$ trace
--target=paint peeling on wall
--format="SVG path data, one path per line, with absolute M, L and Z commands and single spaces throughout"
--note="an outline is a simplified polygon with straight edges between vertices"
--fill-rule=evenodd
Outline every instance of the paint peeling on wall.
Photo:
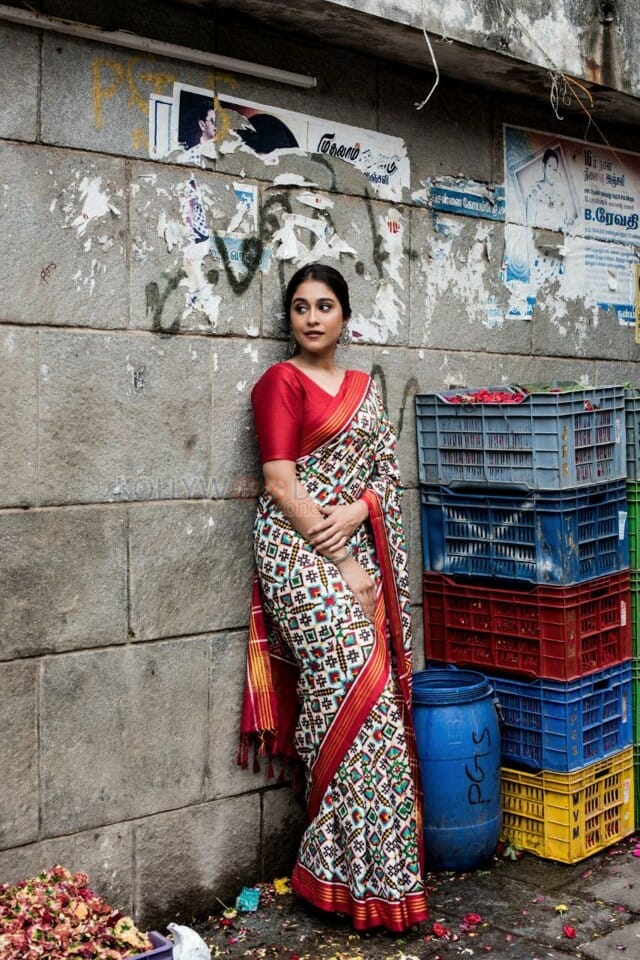
M 391 280 L 382 280 L 378 286 L 371 316 L 365 317 L 361 312 L 353 317 L 350 325 L 351 335 L 354 341 L 363 340 L 380 344 L 388 342 L 390 336 L 396 336 L 400 328 L 405 310 L 405 304 L 397 295 Z
M 326 258 L 339 259 L 342 254 L 357 257 L 357 251 L 339 236 L 331 225 L 324 219 L 310 217 L 301 214 L 283 213 L 283 226 L 274 233 L 272 240 L 275 259 L 291 261 L 297 266 Z
M 256 364 L 259 362 L 259 351 L 258 347 L 249 344 L 244 348 L 243 353 L 249 356 L 251 363 Z
M 124 190 L 111 191 L 101 176 L 88 174 L 81 170 L 75 170 L 72 181 L 60 186 L 56 180 L 54 173 L 50 168 L 55 194 L 50 201 L 48 209 L 52 217 L 61 219 L 62 228 L 74 231 L 77 238 L 81 243 L 79 249 L 86 254 L 92 254 L 90 258 L 78 258 L 80 264 L 71 278 L 78 292 L 83 292 L 91 296 L 95 288 L 97 277 L 107 272 L 107 263 L 101 257 L 115 248 L 124 256 L 124 246 L 120 235 L 121 202 L 124 196 Z M 57 265 L 51 262 L 42 266 L 40 275 L 43 282 L 48 283 L 57 275 Z M 98 224 L 106 231 L 112 228 L 112 232 L 103 232 L 96 234 L 93 228 Z
M 431 321 L 434 307 L 445 297 L 464 304 L 468 323 L 480 323 L 489 328 L 502 327 L 505 318 L 495 295 L 491 296 L 487 292 L 495 279 L 491 254 L 493 225 L 479 221 L 472 230 L 463 232 L 464 221 L 440 215 L 434 218 L 434 233 L 427 245 L 426 255 L 421 262 L 421 270 L 426 282 L 424 312 L 427 324 Z
M 78 187 L 78 191 L 82 204 L 82 211 L 72 220 L 71 225 L 76 229 L 78 236 L 83 236 L 90 222 L 95 219 L 103 217 L 110 213 L 116 216 L 120 217 L 120 210 L 114 205 L 108 192 L 102 189 L 102 177 L 85 177 L 81 181 Z
M 379 216 L 379 230 L 382 240 L 381 245 L 383 253 L 383 268 L 390 278 L 402 288 L 405 286 L 400 272 L 403 255 L 404 227 L 404 218 L 401 212 L 394 208 L 390 208 L 387 213 Z

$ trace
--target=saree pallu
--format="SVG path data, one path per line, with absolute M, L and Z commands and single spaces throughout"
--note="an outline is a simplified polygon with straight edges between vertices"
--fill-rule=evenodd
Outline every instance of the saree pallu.
M 372 379 L 359 373 L 345 397 L 323 425 L 306 438 L 296 466 L 297 476 L 318 506 L 366 500 L 370 517 L 352 537 L 348 548 L 376 582 L 377 596 L 374 624 L 369 621 L 335 565 L 320 555 L 294 528 L 266 492 L 259 500 L 254 537 L 257 576 L 254 587 L 243 720 L 244 751 L 241 760 L 245 765 L 248 739 L 257 737 L 266 752 L 297 756 L 304 764 L 309 825 L 304 834 L 292 878 L 292 889 L 320 909 L 350 914 L 357 930 L 381 925 L 398 932 L 429 917 L 421 874 L 422 840 L 419 774 L 410 712 L 411 642 L 406 554 L 400 511 L 394 436 Z

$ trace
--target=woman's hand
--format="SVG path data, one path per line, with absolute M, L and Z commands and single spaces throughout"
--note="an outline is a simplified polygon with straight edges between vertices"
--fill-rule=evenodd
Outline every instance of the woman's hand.
M 321 508 L 324 518 L 321 522 L 315 524 L 309 529 L 308 538 L 313 547 L 324 554 L 335 552 L 345 547 L 355 532 L 368 516 L 368 509 L 364 501 L 358 500 L 350 504 L 323 507 Z
M 340 563 L 339 569 L 342 576 L 349 588 L 359 601 L 366 616 L 372 623 L 374 619 L 376 599 L 376 588 L 375 581 L 353 557 L 350 556 Z

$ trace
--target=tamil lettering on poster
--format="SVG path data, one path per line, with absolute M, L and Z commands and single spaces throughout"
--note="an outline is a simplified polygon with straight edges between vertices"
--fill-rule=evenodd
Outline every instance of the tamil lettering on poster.
M 540 287 L 547 281 L 557 280 L 562 297 L 584 297 L 599 307 L 613 310 L 620 323 L 636 323 L 636 252 L 640 243 L 640 155 L 580 141 L 513 127 L 504 127 L 505 168 L 505 249 L 503 276 L 511 292 L 510 316 L 531 317 Z

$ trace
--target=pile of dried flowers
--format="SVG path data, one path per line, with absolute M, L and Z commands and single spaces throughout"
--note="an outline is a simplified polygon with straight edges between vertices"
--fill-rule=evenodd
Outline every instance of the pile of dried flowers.
M 124 960 L 152 949 L 152 943 L 135 926 L 132 920 L 111 907 L 89 888 L 87 875 L 80 872 L 72 874 L 62 866 L 57 865 L 33 878 L 22 880 L 12 885 L 0 884 L 0 959 L 5 960 L 64 960 L 77 957 L 83 960 Z

